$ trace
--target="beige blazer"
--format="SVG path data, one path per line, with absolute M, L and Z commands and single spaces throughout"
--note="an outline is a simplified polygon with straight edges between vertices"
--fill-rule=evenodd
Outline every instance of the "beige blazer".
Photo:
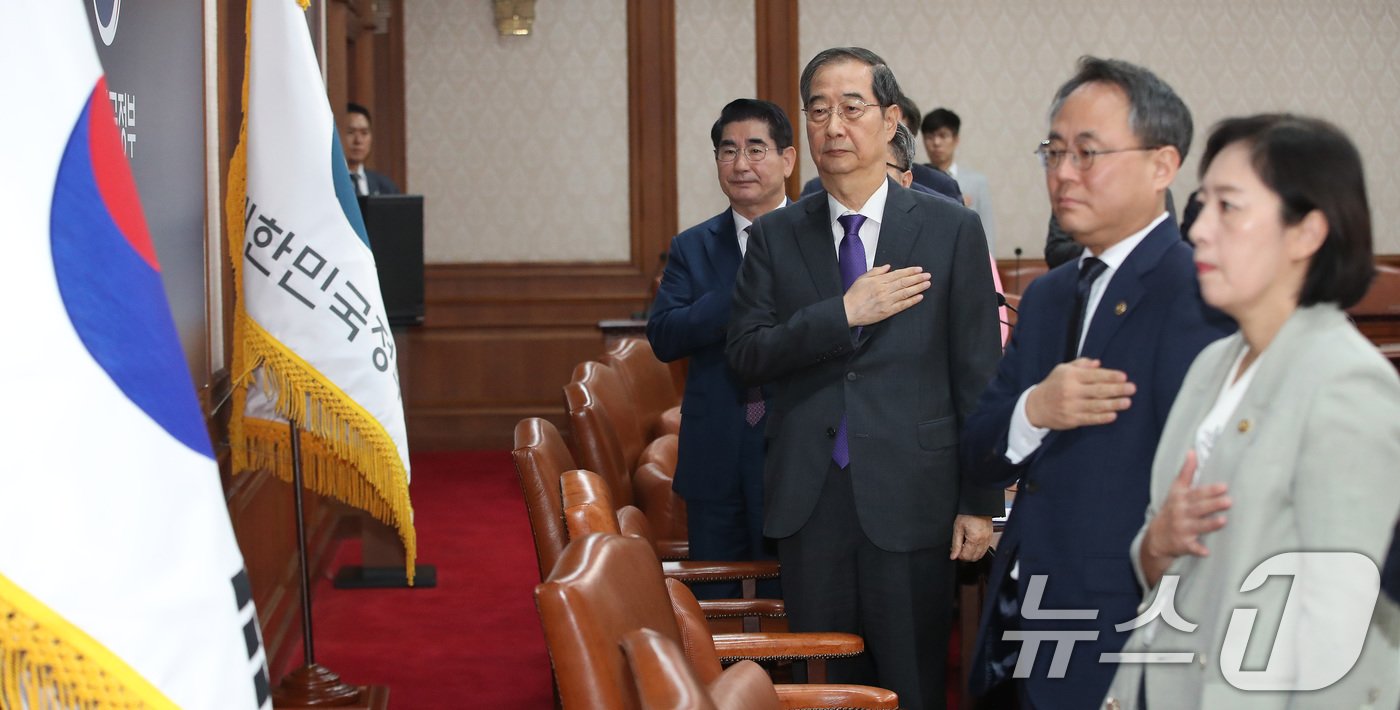
M 1396 708 L 1400 701 L 1400 610 L 1382 594 L 1374 600 L 1367 592 L 1369 574 L 1273 576 L 1247 593 L 1239 590 L 1254 568 L 1278 553 L 1305 551 L 1355 551 L 1380 565 L 1400 504 L 1400 379 L 1394 369 L 1334 306 L 1323 304 L 1296 310 L 1258 361 L 1256 374 L 1197 477 L 1200 483 L 1225 481 L 1232 501 L 1225 528 L 1203 538 L 1210 555 L 1178 557 L 1164 576 L 1178 576 L 1173 606 L 1185 621 L 1199 625 L 1189 634 L 1159 619 L 1133 632 L 1123 653 L 1192 653 L 1190 663 L 1121 663 L 1104 703 L 1107 708 L 1136 708 L 1144 676 L 1149 710 L 1197 708 Z M 1245 342 L 1238 333 L 1209 345 L 1193 363 L 1169 416 L 1154 462 L 1148 524 L 1159 510 L 1195 439 L 1199 424 L 1215 402 Z M 1337 610 L 1372 611 L 1358 662 L 1334 685 L 1308 692 L 1244 691 L 1229 683 L 1222 667 L 1295 677 L 1298 667 L 1321 668 L 1361 633 L 1347 634 Z M 1235 609 L 1258 609 L 1253 622 L 1235 622 L 1250 635 L 1242 653 L 1221 653 Z M 1141 583 L 1139 556 L 1146 523 L 1132 543 L 1131 556 Z M 1146 611 L 1158 590 L 1145 588 L 1141 611 Z

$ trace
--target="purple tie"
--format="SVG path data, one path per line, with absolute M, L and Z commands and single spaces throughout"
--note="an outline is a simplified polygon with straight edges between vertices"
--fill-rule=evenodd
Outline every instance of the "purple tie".
M 838 218 L 844 229 L 844 235 L 839 247 L 839 261 L 844 291 L 849 289 L 856 279 L 867 270 L 864 246 L 859 237 L 860 228 L 866 220 L 866 216 L 858 214 L 846 214 Z M 848 468 L 850 457 L 847 428 L 847 419 L 844 413 L 837 428 L 832 454 L 833 461 L 842 469 Z M 861 331 L 857 326 L 856 335 Z

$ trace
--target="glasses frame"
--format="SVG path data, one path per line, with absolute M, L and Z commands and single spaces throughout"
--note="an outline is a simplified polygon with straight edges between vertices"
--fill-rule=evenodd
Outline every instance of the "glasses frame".
M 1141 152 L 1158 150 L 1165 146 L 1145 146 L 1105 150 L 1073 149 L 1051 150 L 1049 139 L 1041 142 L 1033 153 L 1039 158 L 1043 169 L 1048 171 L 1058 169 L 1066 157 L 1070 158 L 1071 165 L 1080 172 L 1086 172 L 1091 169 L 1099 156 L 1131 152 Z
M 718 163 L 727 164 L 736 162 L 739 156 L 743 155 L 749 163 L 763 162 L 773 149 L 765 144 L 752 143 L 741 146 L 729 145 L 714 149 L 715 159 Z M 722 152 L 731 149 L 735 151 L 735 155 L 727 160 L 722 157 Z M 753 152 L 759 152 L 760 156 L 756 158 L 749 154 Z
M 906 168 L 898 165 L 887 161 L 886 166 L 897 170 L 902 173 L 905 172 L 909 172 L 913 166 Z
M 863 117 L 872 107 L 883 109 L 889 106 L 881 104 L 864 102 L 864 100 L 852 97 L 848 97 L 836 103 L 836 107 L 825 107 L 813 109 L 805 107 L 802 110 L 806 117 L 807 122 L 814 125 L 826 125 L 830 120 L 832 116 L 839 112 L 833 109 L 837 107 L 842 108 L 841 114 L 843 119 L 848 123 L 856 121 Z M 858 105 L 859 112 L 852 115 L 846 115 L 845 109 L 854 105 Z M 822 115 L 814 115 L 814 112 L 825 113 Z

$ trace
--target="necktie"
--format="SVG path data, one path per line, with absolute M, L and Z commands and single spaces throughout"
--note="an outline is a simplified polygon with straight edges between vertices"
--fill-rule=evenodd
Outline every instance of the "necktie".
M 356 195 L 364 195 L 365 193 L 362 187 L 362 177 L 357 173 L 350 173 L 350 175 Z
M 846 214 L 838 218 L 844 229 L 844 235 L 839 247 L 839 261 L 844 291 L 849 289 L 856 279 L 867 270 L 864 246 L 859 237 L 860 228 L 866 220 L 866 216 L 858 214 Z M 836 431 L 832 454 L 833 461 L 843 470 L 850 464 L 850 458 L 846 417 L 844 413 Z M 855 331 L 859 334 L 859 326 Z
M 1085 320 L 1087 307 L 1092 286 L 1097 279 L 1108 267 L 1104 262 L 1094 257 L 1088 257 L 1082 261 L 1076 286 L 1076 295 L 1074 307 L 1070 318 L 1069 329 L 1066 335 L 1065 362 L 1073 360 L 1078 356 L 1081 334 Z
M 761 387 L 753 386 L 746 389 L 745 406 L 745 420 L 748 426 L 754 427 L 763 419 L 766 409 Z M 743 231 L 746 236 L 751 234 L 752 224 L 745 227 Z

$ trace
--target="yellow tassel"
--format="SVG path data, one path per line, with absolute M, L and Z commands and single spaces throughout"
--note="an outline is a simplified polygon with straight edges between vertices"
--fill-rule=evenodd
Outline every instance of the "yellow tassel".
M 0 574 L 0 708 L 177 708 L 163 693 L 107 648 Z
M 244 212 L 247 187 L 247 118 L 245 113 L 228 173 L 226 203 L 227 232 L 234 274 L 235 306 L 233 329 L 233 412 L 229 423 L 233 473 L 265 468 L 288 482 L 292 477 L 287 425 L 264 426 L 264 421 L 243 418 L 251 379 L 258 376 L 260 389 L 273 399 L 277 413 L 300 426 L 309 436 L 303 438 L 303 478 L 309 489 L 364 510 L 396 530 L 405 548 L 407 580 L 413 584 L 416 555 L 416 537 L 405 469 L 394 441 L 371 415 L 295 353 L 263 329 L 245 313 L 242 274 L 242 248 L 245 235 Z M 249 90 L 249 54 L 251 42 L 251 2 L 245 21 L 250 40 L 246 42 L 242 99 L 246 112 Z

